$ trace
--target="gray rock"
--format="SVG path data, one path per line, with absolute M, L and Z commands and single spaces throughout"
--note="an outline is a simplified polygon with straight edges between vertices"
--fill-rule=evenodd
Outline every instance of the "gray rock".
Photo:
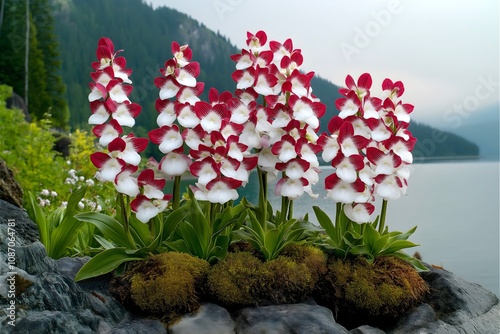
M 0 200 L 0 333 L 39 333 L 72 334 L 101 333 L 106 334 L 116 331 L 116 333 L 167 333 L 161 321 L 148 319 L 134 318 L 126 311 L 122 305 L 112 298 L 108 291 L 109 275 L 74 283 L 75 274 L 89 258 L 67 258 L 56 260 L 47 257 L 44 246 L 38 241 L 37 227 L 29 218 L 23 210 L 5 201 Z M 8 278 L 13 277 L 13 272 L 31 283 L 24 291 L 16 291 L 17 295 L 15 299 L 8 296 Z M 8 240 L 8 224 L 15 221 L 15 263 L 11 269 L 7 260 Z M 15 303 L 15 327 L 8 324 L 10 320 L 8 308 L 13 299 Z
M 236 333 L 241 334 L 257 334 L 259 333 L 272 334 L 341 334 L 349 333 L 344 327 L 336 323 L 330 310 L 322 306 L 306 304 L 289 304 L 287 305 L 276 305 L 261 307 L 244 308 L 241 312 L 237 320 Z
M 443 269 L 429 267 L 430 271 L 426 273 L 422 273 L 422 277 L 426 280 L 430 287 L 431 292 L 428 304 L 424 304 L 414 309 L 399 321 L 395 328 L 388 332 L 391 334 L 419 334 L 423 333 L 442 334 L 470 333 L 487 334 L 500 334 L 500 304 L 496 295 L 488 291 L 477 284 L 468 282 Z
M 394 325 L 388 324 L 383 330 L 365 325 L 348 331 L 334 320 L 332 313 L 329 309 L 316 305 L 313 300 L 300 304 L 259 307 L 248 307 L 241 310 L 232 318 L 227 310 L 214 304 L 206 303 L 196 313 L 185 315 L 167 330 L 159 320 L 145 318 L 128 311 L 110 295 L 108 288 L 110 274 L 74 283 L 74 276 L 89 258 L 63 258 L 55 261 L 47 256 L 44 246 L 40 243 L 37 227 L 29 218 L 25 211 L 10 203 L 0 199 L 0 333 L 59 334 L 71 333 L 126 334 L 144 333 L 153 334 L 226 334 L 260 334 L 314 333 L 391 334 L 455 334 L 459 333 L 476 334 L 500 334 L 500 303 L 495 295 L 476 284 L 468 282 L 445 270 L 432 268 L 430 272 L 421 275 L 430 285 L 431 293 L 428 302 L 411 310 Z M 8 277 L 12 277 L 13 271 L 26 282 L 23 291 L 17 291 L 15 315 L 16 327 L 8 326 L 10 301 Z M 16 239 L 14 268 L 8 265 L 8 223 L 15 222 Z
M 387 333 L 378 328 L 373 327 L 366 325 L 364 325 L 357 328 L 353 329 L 349 331 L 349 334 L 384 334 Z
M 23 204 L 23 192 L 19 184 L 15 181 L 14 176 L 12 170 L 8 168 L 4 160 L 0 159 L 0 199 L 8 202 L 16 206 L 21 208 Z
M 226 309 L 211 303 L 205 303 L 200 307 L 198 311 L 193 314 L 187 315 L 173 325 L 169 327 L 169 334 L 190 334 L 194 333 L 199 334 L 210 334 L 214 333 L 221 334 L 234 334 L 235 323 Z

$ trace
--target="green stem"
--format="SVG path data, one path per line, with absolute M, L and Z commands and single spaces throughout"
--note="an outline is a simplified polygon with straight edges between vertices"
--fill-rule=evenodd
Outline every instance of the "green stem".
M 278 221 L 279 223 L 284 224 L 287 216 L 288 210 L 289 199 L 285 196 L 282 196 L 281 203 L 281 209 L 280 218 Z
M 121 208 L 121 212 L 124 229 L 125 234 L 128 240 L 130 245 L 133 249 L 137 249 L 136 243 L 135 242 L 130 232 L 129 221 L 129 209 L 128 211 L 130 197 L 126 196 L 126 200 L 123 194 L 119 193 L 118 196 Z
M 293 208 L 294 202 L 293 200 L 289 200 L 288 212 L 288 216 L 287 219 L 290 220 L 293 218 Z
M 337 227 L 339 226 L 341 213 L 342 208 L 342 204 L 340 203 L 336 203 L 336 211 L 335 226 Z
M 179 208 L 180 207 L 181 189 L 181 182 L 182 176 L 176 176 L 174 179 L 173 191 L 172 206 L 173 210 L 175 210 Z
M 261 210 L 262 214 L 259 221 L 260 221 L 265 232 L 267 229 L 267 204 L 268 200 L 267 187 L 268 187 L 267 182 L 267 173 L 259 168 L 258 169 L 257 167 L 260 190 L 259 195 L 259 206 Z
M 387 208 L 387 200 L 384 199 L 382 202 L 382 206 L 381 211 L 379 223 L 379 233 L 382 234 L 384 233 L 385 225 L 386 214 Z

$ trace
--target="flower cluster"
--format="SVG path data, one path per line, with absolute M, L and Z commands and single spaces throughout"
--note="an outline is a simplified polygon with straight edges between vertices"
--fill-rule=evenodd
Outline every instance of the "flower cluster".
M 243 124 L 233 120 L 230 106 L 234 104 L 235 99 L 230 92 L 219 93 L 216 89 L 212 88 L 209 93 L 209 102 L 202 101 L 198 98 L 205 86 L 196 79 L 200 72 L 199 63 L 191 61 L 192 51 L 187 45 L 181 46 L 175 41 L 171 46 L 173 57 L 165 62 L 165 67 L 160 70 L 163 76 L 155 79 L 155 83 L 160 90 L 156 108 L 159 113 L 157 120 L 159 128 L 149 132 L 150 140 L 159 146 L 160 151 L 165 155 L 159 163 L 151 162 L 167 177 L 179 177 L 187 171 L 198 178 L 196 185 L 192 187 L 195 197 L 200 200 L 207 200 L 213 203 L 224 203 L 238 198 L 237 188 L 248 182 L 249 173 L 256 166 L 256 158 L 251 156 L 247 146 L 239 142 Z M 190 151 L 185 153 L 185 145 Z
M 352 220 L 358 222 L 367 222 L 374 209 L 373 202 L 375 193 L 385 201 L 398 198 L 406 192 L 409 170 L 408 165 L 412 163 L 412 150 L 416 141 L 408 129 L 410 118 L 409 114 L 413 111 L 413 105 L 403 103 L 400 98 L 404 92 L 404 85 L 401 81 L 393 82 L 389 79 L 385 79 L 382 84 L 384 99 L 372 96 L 370 92 L 372 81 L 370 74 L 366 73 L 361 75 L 356 83 L 351 76 L 346 76 L 346 87 L 339 90 L 343 97 L 336 100 L 336 105 L 339 110 L 339 115 L 332 118 L 328 125 L 329 135 L 323 134 L 318 141 L 323 148 L 322 157 L 326 162 L 330 161 L 336 172 L 325 179 L 325 186 L 328 191 L 328 196 L 338 203 L 344 203 L 344 213 Z
M 326 107 L 313 95 L 310 83 L 314 73 L 310 72 L 305 74 L 298 71 L 304 60 L 300 49 L 294 49 L 292 40 L 288 39 L 282 44 L 276 41 L 270 41 L 268 50 L 266 47 L 267 35 L 262 30 L 254 34 L 248 32 L 246 43 L 249 49 L 243 49 L 241 53 L 230 57 L 236 62 L 236 70 L 232 76 L 237 84 L 236 95 L 240 98 L 232 103 L 230 108 L 234 119 L 244 125 L 241 139 L 245 145 L 257 152 L 259 169 L 271 175 L 277 175 L 278 171 L 282 171 L 282 178 L 277 182 L 276 195 L 296 199 L 306 191 L 313 196 L 311 185 L 318 181 L 318 162 L 316 154 L 321 148 L 316 143 L 318 137 L 316 133 L 319 127 L 319 118 L 325 113 Z M 262 105 L 257 103 L 259 95 L 263 97 Z
M 161 192 L 162 186 L 158 192 L 150 191 L 148 186 L 153 184 L 159 187 L 149 172 L 145 170 L 135 178 L 141 158 L 139 154 L 147 147 L 148 139 L 135 137 L 133 133 L 123 135 L 123 127 L 134 127 L 135 119 L 143 107 L 130 101 L 128 97 L 132 91 L 131 80 L 127 77 L 133 72 L 126 68 L 126 59 L 118 54 L 121 50 L 115 52 L 113 42 L 107 38 L 100 38 L 96 52 L 98 61 L 91 64 L 95 72 L 90 74 L 93 80 L 89 85 L 91 89 L 89 100 L 92 113 L 89 119 L 89 124 L 94 124 L 93 132 L 99 139 L 99 144 L 107 148 L 107 152 L 96 152 L 90 155 L 91 161 L 99 170 L 97 177 L 100 181 L 113 183 L 118 192 L 135 198 L 131 205 L 132 210 L 136 211 L 138 217 L 141 221 L 146 222 L 164 209 L 168 203 L 169 197 Z

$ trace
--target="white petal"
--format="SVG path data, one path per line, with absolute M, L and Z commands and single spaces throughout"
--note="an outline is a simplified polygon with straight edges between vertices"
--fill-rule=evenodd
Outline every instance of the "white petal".
M 211 202 L 212 203 L 218 203 L 222 204 L 226 203 L 231 200 L 235 200 L 238 198 L 238 194 L 236 190 L 228 188 L 223 182 L 218 182 L 208 191 L 207 196 L 207 200 Z
M 180 125 L 186 128 L 192 128 L 196 127 L 196 125 L 200 124 L 200 120 L 196 115 L 190 108 L 191 107 L 184 107 L 180 112 L 177 118 L 178 121 Z
M 140 163 L 141 157 L 132 147 L 126 149 L 118 154 L 118 157 L 122 159 L 127 163 L 136 166 Z
M 344 207 L 344 211 L 347 217 L 351 220 L 358 223 L 364 223 L 370 221 L 370 216 L 363 205 L 357 205 L 353 208 L 353 204 L 345 204 Z
M 166 133 L 165 134 L 160 145 L 159 146 L 159 150 L 163 153 L 165 154 L 170 152 L 182 146 L 183 142 L 182 137 L 178 132 L 174 130 L 171 130 Z
M 202 119 L 201 118 L 200 124 L 204 130 L 208 132 L 209 133 L 213 131 L 219 131 L 221 126 L 222 120 L 220 116 L 214 112 L 211 112 Z
M 344 156 L 347 157 L 351 155 L 358 154 L 359 154 L 359 152 L 351 138 L 348 138 L 344 140 L 341 145 L 341 150 Z
M 336 186 L 336 187 L 331 190 L 327 190 L 327 196 L 332 198 L 335 202 L 346 203 L 352 203 L 358 195 L 351 186 L 351 185 L 343 181 L 340 181 Z
M 304 121 L 310 117 L 315 115 L 314 114 L 313 110 L 310 105 L 306 103 L 301 100 L 297 100 L 297 101 L 294 106 L 294 113 L 293 111 L 294 118 L 300 121 Z
M 175 112 L 172 107 L 172 110 L 167 110 L 163 111 L 158 115 L 157 119 L 157 123 L 159 127 L 166 126 L 171 126 L 174 122 L 176 120 L 176 116 Z
M 155 187 L 148 184 L 147 184 L 143 186 L 144 193 L 143 194 L 150 199 L 161 199 L 165 196 L 164 195 L 163 191 L 160 190 Z
M 161 166 L 161 171 L 169 176 L 179 176 L 185 173 L 188 168 L 188 164 L 186 159 L 180 154 L 174 152 L 170 152 L 162 159 Z
M 136 214 L 137 219 L 144 223 L 148 223 L 150 219 L 154 217 L 159 213 L 159 209 L 149 201 L 146 201 L 142 202 L 137 211 Z
M 112 158 L 107 161 L 103 165 L 100 170 L 100 180 L 103 181 L 111 181 L 113 182 L 117 174 L 122 170 L 122 166 L 118 161 L 117 159 Z
M 101 124 L 105 123 L 108 119 L 109 117 L 109 113 L 106 112 L 105 108 L 99 108 L 96 113 L 92 114 L 89 118 L 88 123 L 91 124 Z
M 115 185 L 115 189 L 119 192 L 127 195 L 131 197 L 136 197 L 139 193 L 139 188 L 137 183 L 137 179 L 133 178 L 130 174 L 131 173 L 121 173 L 125 175 L 122 175 L 118 176 L 117 181 Z
M 346 182 L 350 183 L 354 182 L 357 178 L 357 173 L 352 167 L 350 164 L 341 164 L 341 165 L 337 167 L 336 172 L 339 178 L 340 178 Z
M 280 193 L 281 196 L 287 197 L 291 199 L 295 199 L 301 196 L 304 192 L 304 187 L 301 182 L 300 180 L 287 179 L 282 185 Z
M 166 83 L 160 90 L 159 95 L 160 99 L 165 100 L 175 97 L 178 92 L 180 88 L 176 85 L 170 80 L 166 82 Z
M 384 199 L 388 200 L 392 200 L 397 199 L 399 198 L 401 194 L 401 190 L 398 186 L 394 176 L 389 176 L 384 179 L 376 188 L 376 193 Z
M 179 71 L 178 75 L 176 78 L 179 83 L 184 86 L 191 87 L 195 87 L 196 85 L 196 78 L 189 73 L 189 72 L 182 68 Z

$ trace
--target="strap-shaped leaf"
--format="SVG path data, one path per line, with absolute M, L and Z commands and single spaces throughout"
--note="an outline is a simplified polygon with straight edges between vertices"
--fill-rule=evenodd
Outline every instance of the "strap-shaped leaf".
M 75 218 L 81 221 L 85 221 L 95 225 L 102 233 L 105 237 L 109 239 L 117 245 L 129 248 L 135 248 L 135 245 L 131 245 L 126 236 L 122 224 L 113 218 L 101 213 L 93 212 L 86 213 L 81 213 L 76 215 Z
M 322 210 L 317 206 L 313 206 L 313 209 L 315 213 L 317 219 L 322 228 L 324 229 L 327 234 L 336 244 L 337 245 L 339 245 L 341 238 L 339 232 L 328 215 Z
M 409 248 L 419 246 L 419 245 L 407 240 L 396 240 L 391 243 L 388 243 L 386 247 L 381 252 L 381 254 L 391 254 L 406 248 Z
M 79 271 L 75 277 L 75 281 L 81 281 L 81 280 L 99 276 L 110 272 L 117 268 L 120 265 L 125 262 L 130 261 L 142 260 L 145 256 L 144 255 L 140 256 L 133 254 L 128 254 L 125 247 L 119 247 L 106 250 L 98 254 L 88 261 Z
M 45 246 L 47 250 L 50 249 L 50 233 L 51 229 L 49 225 L 49 222 L 46 217 L 41 208 L 38 204 L 33 194 L 29 192 L 28 202 L 26 206 L 27 212 L 31 220 L 37 224 L 39 231 L 40 236 L 40 240 Z

